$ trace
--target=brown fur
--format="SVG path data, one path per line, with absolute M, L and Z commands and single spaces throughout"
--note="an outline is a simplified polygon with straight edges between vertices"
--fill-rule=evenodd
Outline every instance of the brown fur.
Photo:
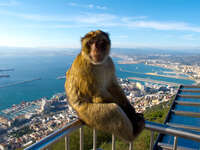
M 66 80 L 65 87 L 69 102 L 72 107 L 77 111 L 79 118 L 85 122 L 88 125 L 94 128 L 108 132 L 113 133 L 118 136 L 127 141 L 131 141 L 141 132 L 144 127 L 144 121 L 143 116 L 136 114 L 134 108 L 130 104 L 121 88 L 118 84 L 115 75 L 115 69 L 112 60 L 109 56 L 110 46 L 110 40 L 107 33 L 98 30 L 90 32 L 83 37 L 81 41 L 82 43 L 82 48 L 81 52 L 74 61 L 71 67 L 66 74 Z M 101 45 L 97 42 L 102 40 L 106 42 L 106 46 L 103 46 L 104 48 L 99 54 L 98 49 Z M 98 63 L 98 57 L 105 58 Z M 92 55 L 92 51 L 95 53 L 95 56 Z M 96 42 L 91 43 L 91 39 Z M 93 47 L 90 45 L 94 44 Z

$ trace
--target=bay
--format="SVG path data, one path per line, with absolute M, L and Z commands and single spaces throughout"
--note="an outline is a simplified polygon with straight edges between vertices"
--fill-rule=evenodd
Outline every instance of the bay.
M 9 69 L 13 67 L 14 71 L 8 71 L 0 72 L 0 74 L 8 74 L 11 76 L 8 78 L 0 78 L 0 86 L 12 83 L 21 82 L 21 81 L 30 80 L 37 78 L 41 78 L 42 79 L 22 84 L 19 84 L 2 88 L 0 88 L 0 110 L 4 109 L 13 105 L 14 104 L 18 104 L 24 101 L 30 101 L 38 99 L 44 97 L 50 98 L 54 94 L 64 92 L 64 85 L 65 79 L 59 79 L 61 80 L 55 79 L 59 76 L 65 76 L 65 73 L 70 66 L 74 59 L 76 55 L 55 55 L 51 56 L 12 56 L 0 57 L 0 69 Z M 164 71 L 169 72 L 172 70 L 154 66 L 150 66 L 143 64 L 117 64 L 117 58 L 113 58 L 116 67 L 116 71 L 117 77 L 122 78 L 132 77 L 147 78 L 151 79 L 177 83 L 182 84 L 193 84 L 195 81 L 189 80 L 178 79 L 172 78 L 162 77 L 143 74 L 150 72 L 162 72 Z M 119 69 L 121 68 L 130 71 L 138 73 L 123 72 Z

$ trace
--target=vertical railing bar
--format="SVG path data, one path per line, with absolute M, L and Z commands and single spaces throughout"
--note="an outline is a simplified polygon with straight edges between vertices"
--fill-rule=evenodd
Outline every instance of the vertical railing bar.
M 174 136 L 174 141 L 173 150 L 177 150 L 177 146 L 178 138 L 177 136 Z
M 96 131 L 97 130 L 93 129 L 93 150 L 96 150 Z
M 129 150 L 133 150 L 133 143 L 131 142 L 129 142 Z
M 51 150 L 50 146 L 44 149 L 45 150 Z
M 80 130 L 80 150 L 84 150 L 84 134 L 83 127 L 81 127 Z
M 154 131 L 151 131 L 151 135 L 150 144 L 150 150 L 153 150 L 154 140 Z
M 69 139 L 70 141 L 69 136 L 65 136 L 65 150 L 70 150 L 69 143 Z
M 112 150 L 115 150 L 115 136 L 116 135 L 112 134 Z

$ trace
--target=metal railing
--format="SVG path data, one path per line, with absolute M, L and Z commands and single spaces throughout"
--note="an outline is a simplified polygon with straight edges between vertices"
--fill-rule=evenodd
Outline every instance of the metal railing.
M 52 144 L 56 142 L 62 138 L 65 137 L 65 150 L 70 150 L 69 144 L 70 142 L 70 133 L 78 129 L 80 130 L 80 150 L 83 150 L 84 146 L 84 142 L 83 141 L 84 137 L 83 132 L 83 128 L 84 124 L 79 120 L 77 120 L 56 131 L 44 138 L 32 145 L 26 148 L 25 150 L 29 150 L 46 149 Z M 154 123 L 154 122 L 145 121 L 145 127 L 146 129 L 151 131 L 150 148 L 150 150 L 153 150 L 154 140 L 154 132 L 157 132 L 165 134 L 173 135 L 174 137 L 174 143 L 172 146 L 172 148 L 169 148 L 170 146 L 167 147 L 170 149 L 177 150 L 177 143 L 178 137 L 180 137 L 196 141 L 200 142 L 200 135 L 195 133 L 191 132 L 178 128 L 163 124 Z M 96 135 L 96 131 L 97 130 L 93 129 L 93 150 L 96 150 L 96 142 L 97 140 Z M 116 139 L 114 135 L 112 135 L 112 150 L 115 150 L 115 139 Z M 129 150 L 132 150 L 133 148 L 133 143 L 129 143 Z

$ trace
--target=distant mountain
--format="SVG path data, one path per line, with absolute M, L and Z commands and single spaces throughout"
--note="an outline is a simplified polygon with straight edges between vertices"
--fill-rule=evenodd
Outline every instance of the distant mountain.
M 22 48 L 16 47 L 0 47 L 0 56 L 47 56 L 64 55 L 78 55 L 76 54 L 80 51 L 77 49 L 61 48 L 28 48 L 20 47 Z
M 26 56 L 35 55 L 42 56 L 61 55 L 76 55 L 80 52 L 80 48 L 75 49 L 71 48 L 37 48 L 11 47 L 0 47 L 0 56 Z M 200 49 L 185 49 L 181 50 L 173 49 L 165 49 L 147 48 L 112 48 L 111 51 L 111 53 L 121 54 L 130 55 L 153 55 L 159 54 L 159 55 L 163 54 L 164 55 L 171 54 L 169 55 L 179 54 L 183 55 L 194 54 L 200 54 Z
M 124 54 L 128 54 L 132 55 L 135 54 L 139 55 L 144 54 L 183 54 L 181 55 L 188 54 L 200 54 L 200 49 L 184 49 L 180 50 L 176 49 L 164 49 L 148 48 L 123 48 L 125 49 L 121 48 L 112 48 L 112 53 Z

